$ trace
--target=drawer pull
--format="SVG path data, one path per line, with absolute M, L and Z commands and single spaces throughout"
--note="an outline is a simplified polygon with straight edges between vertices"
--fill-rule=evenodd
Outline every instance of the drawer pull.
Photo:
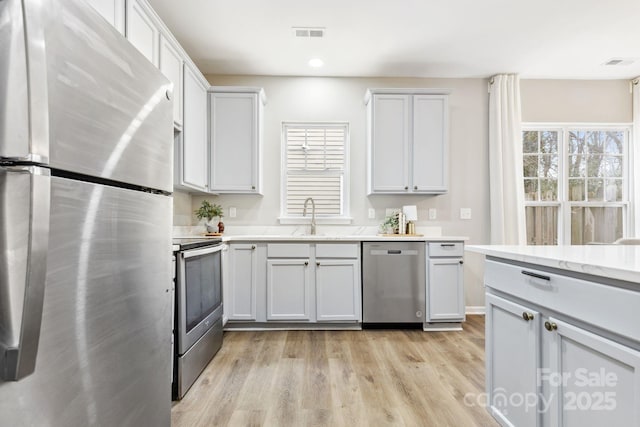
M 549 331 L 553 331 L 558 329 L 557 324 L 553 322 L 545 321 L 544 325 L 546 330 Z
M 304 264 L 306 266 L 310 265 L 309 264 L 309 261 L 305 261 Z
M 440 244 L 440 246 L 444 248 L 445 247 L 455 247 L 455 244 Z
M 255 250 L 256 248 L 255 244 L 254 246 L 253 244 L 251 247 L 252 250 Z
M 522 316 L 525 321 L 529 321 L 534 319 L 534 315 L 531 313 L 525 311 L 525 312 L 522 313 Z
M 524 270 L 522 270 L 521 273 L 528 276 L 544 280 L 549 281 L 551 280 L 550 276 L 547 276 L 531 272 Z

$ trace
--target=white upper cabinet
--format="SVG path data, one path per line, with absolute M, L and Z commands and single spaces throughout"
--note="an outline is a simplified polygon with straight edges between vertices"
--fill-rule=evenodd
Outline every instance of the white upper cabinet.
M 126 38 L 151 62 L 158 67 L 159 52 L 160 32 L 159 27 L 154 18 L 152 12 L 148 10 L 146 4 L 141 0 L 127 0 L 126 21 Z
M 122 34 L 125 35 L 125 0 L 86 0 L 97 11 L 115 28 Z
M 261 193 L 261 147 L 262 109 L 265 99 L 264 91 L 259 88 L 221 87 L 212 87 L 209 94 L 210 158 L 210 190 L 217 193 Z
M 415 89 L 374 89 L 367 92 L 368 138 L 368 194 L 433 194 L 446 193 L 448 189 L 448 96 L 443 89 L 433 94 L 435 90 Z
M 411 162 L 412 166 L 412 191 L 423 193 L 443 193 L 447 191 L 448 185 L 448 95 L 415 95 L 412 97 L 413 103 L 413 138 Z
M 185 62 L 183 71 L 184 75 L 184 120 L 181 144 L 179 144 L 179 154 L 180 163 L 176 171 L 177 185 L 183 187 L 204 192 L 208 191 L 208 157 L 207 134 L 207 87 L 200 77 L 200 73 Z
M 390 193 L 406 193 L 409 189 L 409 166 L 408 161 L 409 155 L 410 95 L 388 95 L 382 94 L 374 96 L 371 102 L 370 127 L 370 155 L 371 181 L 373 192 Z
M 160 39 L 160 46 L 159 67 L 162 72 L 173 84 L 173 93 L 172 97 L 173 103 L 173 112 L 174 124 L 176 128 L 181 129 L 183 118 L 183 103 L 182 99 L 183 85 L 183 60 L 180 52 L 168 38 L 161 34 Z

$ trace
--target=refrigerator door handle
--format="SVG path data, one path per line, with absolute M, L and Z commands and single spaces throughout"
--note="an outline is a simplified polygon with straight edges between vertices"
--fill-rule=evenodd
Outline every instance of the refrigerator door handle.
M 0 43 L 0 81 L 4 82 L 0 94 L 0 158 L 15 161 L 45 164 L 49 162 L 49 119 L 48 100 L 47 57 L 43 20 L 44 12 L 43 2 L 8 0 L 0 2 L 0 24 L 2 36 Z
M 50 174 L 48 169 L 32 166 L 0 167 L 0 230 L 0 379 L 7 381 L 16 381 L 34 372 L 39 340 L 44 298 L 49 232 L 50 194 L 51 189 Z

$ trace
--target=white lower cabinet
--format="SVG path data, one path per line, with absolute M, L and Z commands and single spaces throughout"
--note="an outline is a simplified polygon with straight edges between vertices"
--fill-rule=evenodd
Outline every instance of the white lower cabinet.
M 532 396 L 537 400 L 538 390 L 536 374 L 540 366 L 540 315 L 537 311 L 492 295 L 486 294 L 486 334 L 485 338 L 486 354 L 486 377 L 488 396 L 488 409 L 496 419 L 506 426 L 539 426 L 539 416 L 536 403 L 530 408 L 512 396 Z
M 603 329 L 601 324 L 594 324 L 589 317 L 575 316 L 584 304 L 591 304 L 592 297 L 603 291 L 602 284 L 580 280 L 581 292 L 566 300 L 562 290 L 574 283 L 575 279 L 524 267 L 493 262 L 486 265 L 485 278 L 488 288 L 486 296 L 486 377 L 488 397 L 488 409 L 502 425 L 523 427 L 546 426 L 580 427 L 587 426 L 640 426 L 640 346 L 638 329 L 629 338 L 618 335 L 627 326 L 613 329 Z M 626 317 L 625 302 L 635 297 L 627 290 L 611 286 L 608 290 L 607 304 L 615 308 L 607 313 L 612 324 Z M 553 310 L 541 305 L 541 300 L 573 308 L 564 312 Z M 512 295 L 494 291 L 493 286 L 505 289 L 511 284 Z M 529 294 L 530 301 L 519 298 L 520 292 Z
M 356 259 L 322 259 L 316 258 L 315 275 L 316 297 L 316 317 L 318 322 L 325 321 L 361 321 L 360 262 Z
M 463 262 L 464 242 L 427 242 L 428 261 L 426 319 L 428 323 L 447 322 L 460 322 L 465 319 Z
M 255 321 L 257 317 L 257 263 L 258 257 L 256 244 L 250 243 L 237 243 L 229 245 L 229 259 L 228 263 L 229 277 L 229 285 L 225 288 L 224 301 L 225 313 L 229 320 L 234 320 Z
M 309 259 L 267 259 L 267 320 L 311 321 L 310 308 L 311 304 Z
M 361 318 L 360 243 L 230 243 L 228 265 L 229 279 L 225 287 L 225 312 L 230 322 L 319 323 L 325 322 L 344 323 L 359 323 Z
M 569 427 L 596 426 L 640 426 L 640 352 L 566 322 L 550 317 L 544 319 L 543 340 L 543 351 L 549 358 L 548 370 L 544 366 L 540 376 L 550 398 L 549 421 L 543 425 L 555 425 Z

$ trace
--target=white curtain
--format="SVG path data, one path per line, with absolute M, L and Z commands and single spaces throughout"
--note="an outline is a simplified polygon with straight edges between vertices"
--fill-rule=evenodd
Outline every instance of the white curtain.
M 489 156 L 490 180 L 491 244 L 512 245 L 521 245 L 526 244 L 526 232 L 524 202 L 521 118 L 519 79 L 518 75 L 496 75 L 490 80 L 489 99 Z
M 630 199 L 632 202 L 630 205 L 630 222 L 631 229 L 628 234 L 630 236 L 640 236 L 640 171 L 638 170 L 640 167 L 640 77 L 632 80 L 633 105 L 632 103 L 633 120 L 632 133 L 630 143 L 629 157 L 633 167 L 630 168 Z

